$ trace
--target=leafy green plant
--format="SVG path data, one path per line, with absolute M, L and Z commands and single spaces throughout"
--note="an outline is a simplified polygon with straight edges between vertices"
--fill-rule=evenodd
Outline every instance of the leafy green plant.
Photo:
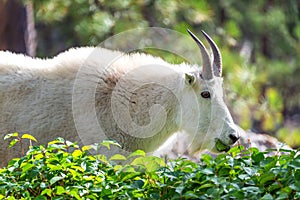
M 267 152 L 261 152 L 254 148 L 245 149 L 241 146 L 232 148 L 228 153 L 219 155 L 214 158 L 208 154 L 203 154 L 198 163 L 182 158 L 167 161 L 163 158 L 148 156 L 142 151 L 138 150 L 125 157 L 125 156 L 118 154 L 108 158 L 103 155 L 90 155 L 89 150 L 97 146 L 85 146 L 81 148 L 75 143 L 59 138 L 46 145 L 32 146 L 23 157 L 11 160 L 6 168 L 0 169 L 0 199 L 300 199 L 300 150 L 271 150 Z M 102 145 L 109 147 L 117 144 L 106 140 Z M 115 161 L 132 159 L 129 163 L 119 164 Z M 275 151 L 275 156 L 268 156 L 269 152 Z
M 19 136 L 19 133 L 15 132 L 13 133 L 12 133 L 5 135 L 4 140 L 11 139 L 12 139 L 9 144 L 9 147 L 13 147 L 14 146 L 18 143 L 20 144 L 21 152 L 22 152 L 22 156 L 26 155 L 25 154 L 25 149 L 23 147 L 23 141 L 24 139 L 28 139 L 30 143 L 30 146 L 32 146 L 32 141 L 37 142 L 36 137 L 35 139 L 32 135 L 28 134 L 24 134 L 21 136 Z

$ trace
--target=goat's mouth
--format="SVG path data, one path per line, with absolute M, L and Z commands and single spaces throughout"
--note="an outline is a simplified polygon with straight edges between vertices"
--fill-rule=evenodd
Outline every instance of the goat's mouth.
M 230 148 L 231 147 L 223 143 L 220 139 L 216 139 L 215 147 L 217 151 L 221 152 L 225 152 L 223 151 L 227 152 Z

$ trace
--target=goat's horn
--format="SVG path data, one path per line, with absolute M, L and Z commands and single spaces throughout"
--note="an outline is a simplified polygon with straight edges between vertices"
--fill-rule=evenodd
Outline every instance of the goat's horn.
M 211 61 L 208 53 L 205 47 L 201 41 L 189 30 L 187 30 L 188 32 L 195 41 L 199 47 L 201 52 L 203 65 L 202 68 L 202 75 L 205 80 L 208 80 L 213 78 L 213 71 Z
M 202 32 L 206 39 L 209 43 L 211 47 L 213 54 L 214 59 L 213 64 L 214 75 L 218 77 L 221 77 L 222 75 L 222 59 L 221 54 L 217 46 L 213 40 L 202 30 L 201 32 Z

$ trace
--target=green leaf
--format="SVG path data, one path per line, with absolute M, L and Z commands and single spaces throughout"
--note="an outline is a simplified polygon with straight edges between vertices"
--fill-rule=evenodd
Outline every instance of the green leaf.
M 182 192 L 185 188 L 185 186 L 181 185 L 179 186 L 177 186 L 175 190 L 177 192 L 175 193 L 182 194 Z
M 278 193 L 277 191 L 277 196 L 276 200 L 278 199 L 279 200 L 283 200 L 288 199 L 288 194 L 285 192 L 279 191 Z
M 201 160 L 203 162 L 204 162 L 208 165 L 210 165 L 213 159 L 211 155 L 207 154 L 202 154 L 201 157 L 200 161 Z
M 22 163 L 21 166 L 23 174 L 24 173 L 29 170 L 36 165 L 29 163 Z
M 40 195 L 36 197 L 35 196 L 34 200 L 46 200 L 48 199 L 44 196 Z
M 183 199 L 198 199 L 201 197 L 199 196 L 193 191 L 188 191 L 183 194 L 182 195 Z
M 130 173 L 126 173 L 126 174 L 121 180 L 123 183 L 125 181 L 135 179 L 133 178 L 137 177 L 141 175 L 141 173 L 133 171 L 134 170 L 130 170 Z
M 260 178 L 260 184 L 263 184 L 264 185 L 268 183 L 273 182 L 275 178 L 275 174 L 271 172 L 265 172 L 267 173 L 262 174 Z
M 91 145 L 86 145 L 88 146 L 83 146 L 82 149 L 82 151 L 87 151 L 93 148 Z
M 300 199 L 300 192 L 296 192 L 295 197 L 294 195 L 294 199 Z
M 160 196 L 161 198 L 160 193 L 156 192 L 158 193 L 151 193 L 150 195 L 150 199 L 154 199 L 152 200 L 157 199 L 157 200 L 161 199 Z
M 294 190 L 298 192 L 300 192 L 300 180 L 298 180 L 298 181 L 290 185 L 289 187 Z
M 104 155 L 100 154 L 96 156 L 97 159 L 105 163 L 107 163 L 107 157 Z
M 65 193 L 67 191 L 63 188 L 65 187 L 59 186 L 57 186 L 55 187 L 56 191 L 56 195 L 60 195 Z
M 249 167 L 242 167 L 246 173 L 250 176 L 252 176 L 258 171 L 256 169 Z
M 136 182 L 135 180 L 133 184 L 134 188 L 141 189 L 144 185 L 144 181 L 142 180 L 137 180 Z
M 118 171 L 124 168 L 123 167 L 122 165 L 115 165 L 114 168 L 115 171 Z
M 118 154 L 113 155 L 109 160 L 111 161 L 112 160 L 126 160 L 126 157 L 124 155 Z
M 84 172 L 85 171 L 84 168 L 80 167 L 81 166 L 77 166 L 73 165 L 75 166 L 71 166 L 71 168 L 81 172 Z
M 61 176 L 56 176 L 50 179 L 50 185 L 52 185 L 58 181 L 62 180 L 63 179 L 65 178 Z
M 130 158 L 136 156 L 144 156 L 142 157 L 146 156 L 146 153 L 142 150 L 137 150 L 133 152 L 126 158 Z
M 109 149 L 110 149 L 110 145 L 113 145 L 121 148 L 121 146 L 116 142 L 109 140 L 103 140 L 105 141 L 101 142 L 101 146 L 102 145 L 108 148 Z
M 48 141 L 48 146 L 54 144 L 64 144 L 65 140 L 63 138 L 59 137 L 54 140 L 49 142 Z
M 49 171 L 54 171 L 61 170 L 62 169 L 62 165 L 59 165 L 47 164 L 47 166 L 49 169 Z
M 52 190 L 48 188 L 46 189 L 44 189 L 41 193 L 41 195 L 45 195 L 46 193 L 49 197 L 53 196 L 50 194 L 52 194 Z
M 14 139 L 9 143 L 9 147 L 11 147 L 15 146 L 15 144 L 20 140 L 18 139 Z
M 199 172 L 207 175 L 210 175 L 215 174 L 214 170 L 211 168 L 206 168 L 202 170 Z
M 275 157 L 268 157 L 260 162 L 261 167 L 262 167 L 267 171 L 271 169 L 271 168 L 276 166 L 277 161 L 277 157 L 273 156 Z
M 11 133 L 4 136 L 4 140 L 8 139 L 12 137 L 18 137 L 18 133 L 16 132 L 12 133 Z
M 100 188 L 91 188 L 90 191 L 94 193 L 101 193 L 102 191 L 102 189 Z
M 252 154 L 252 156 L 251 156 L 253 160 L 255 163 L 260 163 L 263 159 L 264 161 L 265 156 L 264 158 L 264 153 L 260 152 Z
M 300 159 L 299 159 L 292 161 L 289 165 L 289 166 L 294 168 L 295 169 L 299 170 L 300 168 Z
M 65 197 L 63 196 L 55 196 L 51 199 L 54 200 L 65 200 Z
M 249 186 L 241 188 L 242 190 L 246 192 L 251 193 L 254 195 L 255 195 L 261 192 L 260 188 L 255 186 Z
M 236 157 L 242 150 L 244 150 L 245 147 L 240 145 L 236 146 L 235 146 L 230 149 L 227 153 L 228 154 L 232 154 L 232 157 Z
M 299 169 L 295 171 L 295 178 L 296 180 L 300 180 L 300 169 Z
M 201 189 L 205 189 L 215 187 L 215 185 L 210 183 L 206 183 L 208 184 L 204 184 L 197 188 L 200 190 Z
M 21 138 L 23 139 L 27 139 L 37 142 L 36 138 L 29 134 L 23 134 Z
M 163 158 L 161 158 L 154 156 L 150 156 L 146 157 L 139 157 L 133 160 L 131 164 L 132 165 L 136 165 L 143 166 L 147 171 L 148 172 L 155 171 L 159 168 L 165 166 L 165 163 Z
M 228 166 L 223 166 L 225 167 L 221 167 L 218 172 L 218 176 L 223 177 L 228 177 L 229 175 L 230 170 L 231 172 L 231 168 Z
M 39 160 L 43 158 L 44 158 L 44 154 L 40 153 L 38 155 L 37 153 L 34 157 L 35 160 Z
M 69 194 L 73 196 L 78 200 L 81 200 L 80 196 L 78 194 L 78 190 L 76 189 L 74 189 L 70 191 Z
M 80 157 L 82 155 L 82 151 L 77 149 L 73 151 L 72 156 L 75 158 Z
M 259 152 L 259 149 L 255 147 L 251 147 L 250 146 L 249 151 L 253 153 L 251 154 L 254 154 Z
M 274 199 L 271 194 L 266 194 L 260 199 L 263 200 L 273 200 Z

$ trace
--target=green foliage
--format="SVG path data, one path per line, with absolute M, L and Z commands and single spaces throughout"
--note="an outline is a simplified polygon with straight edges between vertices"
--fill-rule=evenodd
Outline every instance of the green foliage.
M 152 156 L 145 156 L 144 152 L 139 150 L 126 157 L 118 154 L 108 159 L 103 155 L 91 155 L 88 150 L 96 146 L 87 146 L 79 148 L 77 144 L 59 138 L 53 141 L 49 142 L 47 146 L 32 146 L 24 157 L 12 159 L 7 167 L 0 169 L 0 199 L 298 199 L 300 195 L 300 150 L 285 150 L 277 151 L 275 156 L 267 156 L 267 152 L 260 152 L 255 148 L 245 149 L 241 146 L 234 147 L 228 153 L 219 155 L 214 158 L 210 155 L 204 153 L 198 163 L 181 158 L 165 162 L 165 159 Z M 128 164 L 115 164 L 115 160 L 127 160 Z M 105 141 L 104 146 L 116 145 Z

